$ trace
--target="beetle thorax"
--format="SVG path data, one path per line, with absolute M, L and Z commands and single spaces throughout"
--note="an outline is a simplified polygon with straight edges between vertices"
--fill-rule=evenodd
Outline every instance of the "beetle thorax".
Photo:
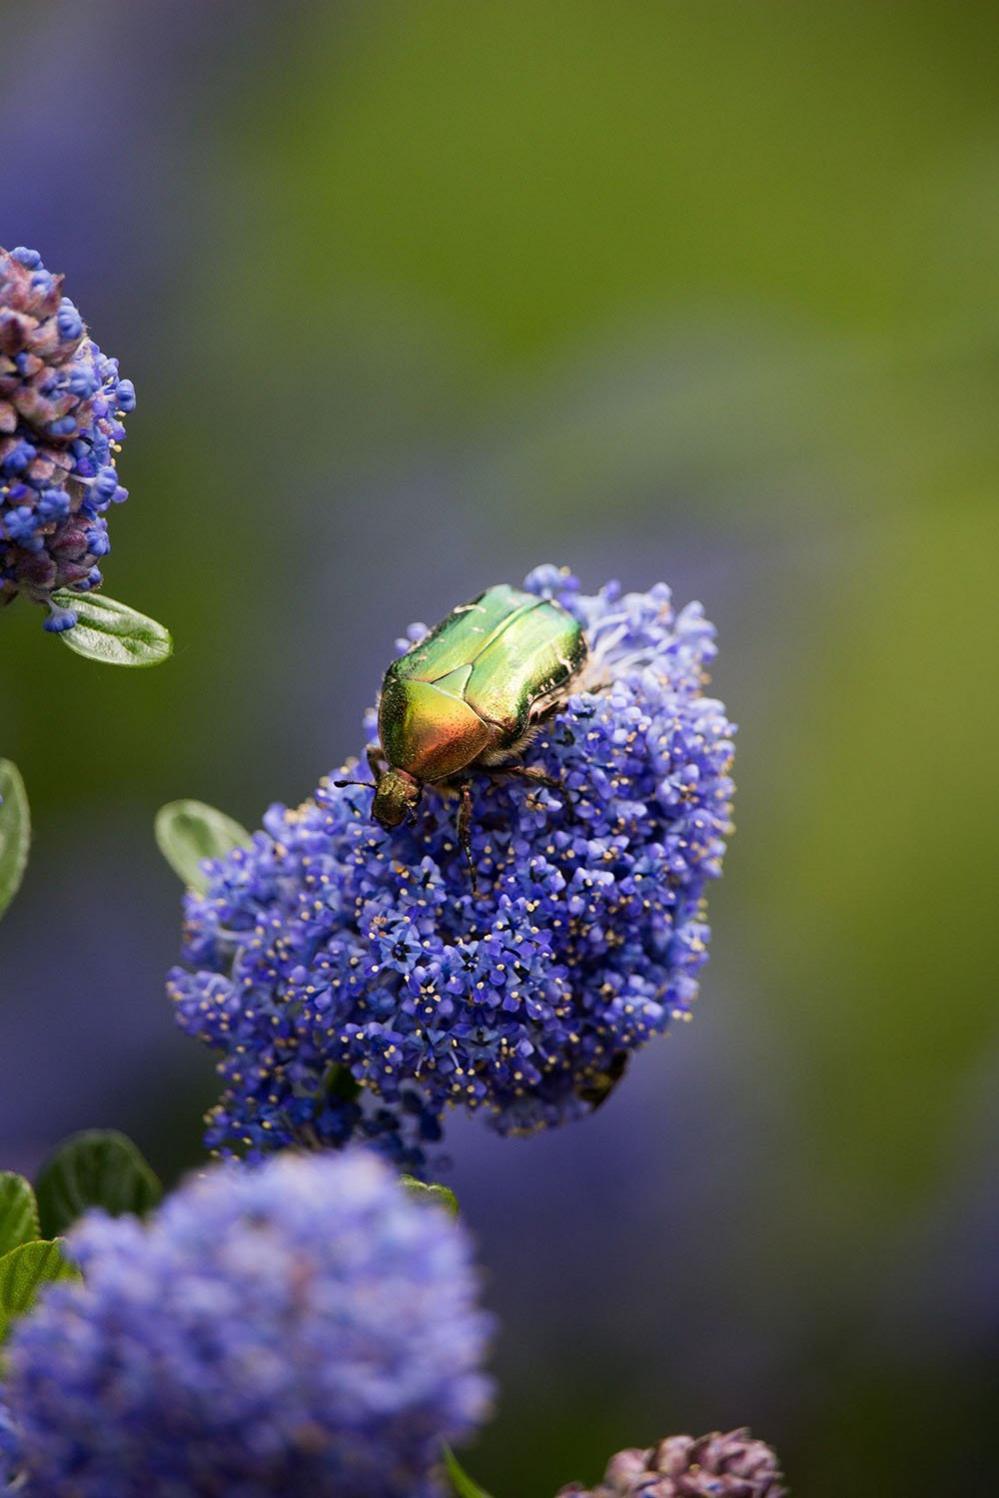
M 382 748 L 389 766 L 404 771 L 421 782 L 435 782 L 449 777 L 467 768 L 497 739 L 497 726 L 484 721 L 462 697 L 453 676 L 433 683 L 416 679 L 401 679 L 391 670 L 386 676 L 379 709 L 379 731 Z

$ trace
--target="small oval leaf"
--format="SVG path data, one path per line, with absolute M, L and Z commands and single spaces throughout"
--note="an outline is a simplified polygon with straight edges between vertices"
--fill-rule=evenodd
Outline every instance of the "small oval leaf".
M 207 889 L 207 881 L 201 869 L 203 860 L 223 858 L 235 848 L 250 846 L 252 836 L 243 826 L 222 812 L 197 800 L 185 799 L 168 803 L 161 807 L 155 818 L 155 837 L 161 853 L 181 879 L 200 893 Z
M 0 917 L 4 913 L 21 883 L 29 852 L 31 830 L 29 805 L 23 780 L 16 766 L 10 760 L 0 760 Z
M 445 1467 L 453 1493 L 458 1498 L 490 1498 L 489 1494 L 472 1480 L 461 1466 L 451 1449 L 445 1445 L 443 1449 Z
M 60 633 L 59 638 L 75 653 L 102 663 L 134 667 L 148 667 L 161 663 L 172 654 L 173 644 L 169 632 L 156 621 L 103 594 L 78 594 L 63 589 L 52 596 L 61 608 L 71 609 L 79 616 L 76 626 Z
M 401 1183 L 409 1193 L 419 1200 L 435 1204 L 443 1208 L 451 1215 L 456 1217 L 460 1214 L 457 1197 L 451 1189 L 440 1184 L 427 1184 L 410 1175 L 404 1174 L 400 1178 Z
M 37 1204 L 31 1185 L 24 1177 L 12 1172 L 0 1172 L 0 1258 L 21 1245 L 38 1239 L 40 1232 Z
M 353 1076 L 348 1067 L 340 1063 L 333 1063 L 327 1070 L 323 1079 L 323 1087 L 326 1094 L 337 1101 L 348 1103 L 355 1101 L 360 1095 L 363 1089 Z
M 158 1203 L 162 1195 L 160 1182 L 134 1144 L 125 1136 L 115 1131 L 94 1130 L 71 1136 L 43 1166 L 35 1185 L 42 1232 L 53 1237 L 65 1231 L 89 1208 L 98 1206 L 114 1216 L 131 1213 L 142 1215 Z
M 76 1266 L 64 1256 L 62 1240 L 50 1241 L 40 1240 L 21 1245 L 0 1258 L 0 1341 L 4 1340 L 14 1319 L 31 1309 L 44 1285 L 63 1280 L 78 1280 L 82 1278 Z

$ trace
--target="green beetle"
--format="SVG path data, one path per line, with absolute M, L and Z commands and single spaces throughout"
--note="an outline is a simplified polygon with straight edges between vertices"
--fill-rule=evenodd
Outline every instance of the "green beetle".
M 501 583 L 455 609 L 422 640 L 388 667 L 383 680 L 378 712 L 380 747 L 368 753 L 374 780 L 373 818 L 385 829 L 393 829 L 415 812 L 427 783 L 459 791 L 458 836 L 470 864 L 471 770 L 512 776 L 560 790 L 560 784 L 540 770 L 515 763 L 517 756 L 530 742 L 543 718 L 557 708 L 587 660 L 587 644 L 580 624 L 557 602 Z

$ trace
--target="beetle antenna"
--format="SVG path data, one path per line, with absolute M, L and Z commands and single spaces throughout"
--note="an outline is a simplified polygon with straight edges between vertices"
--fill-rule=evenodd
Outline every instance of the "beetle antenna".
M 338 788 L 350 786 L 359 786 L 372 789 L 376 788 L 374 781 L 347 779 L 338 779 L 333 782 L 333 785 Z

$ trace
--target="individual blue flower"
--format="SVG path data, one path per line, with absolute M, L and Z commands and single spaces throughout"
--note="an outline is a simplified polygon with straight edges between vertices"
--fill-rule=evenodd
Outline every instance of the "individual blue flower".
M 47 272 L 36 251 L 21 247 L 9 252 L 0 248 L 0 604 L 9 603 L 19 592 L 47 607 L 46 628 L 58 632 L 76 626 L 76 612 L 53 601 L 57 589 L 85 594 L 102 583 L 98 562 L 110 549 L 105 514 L 111 504 L 125 501 L 128 492 L 118 482 L 116 457 L 125 436 L 123 416 L 135 407 L 132 382 L 119 377 L 117 360 L 107 358 L 89 337 L 76 306 L 62 295 L 62 277 Z
M 49 1287 L 35 1310 L 16 1324 L 8 1349 L 6 1398 L 18 1425 L 28 1494 L 42 1498 L 430 1498 L 441 1493 L 435 1473 L 442 1442 L 465 1438 L 485 1414 L 491 1389 L 480 1368 L 491 1323 L 480 1309 L 466 1232 L 442 1207 L 413 1199 L 369 1150 L 355 1150 L 341 1156 L 283 1156 L 259 1166 L 221 1165 L 176 1192 L 148 1224 L 93 1212 L 70 1236 L 67 1250 L 83 1268 L 84 1282 Z
M 212 866 L 207 894 L 188 894 L 184 968 L 172 972 L 170 986 L 181 1026 L 220 1052 L 226 1094 L 212 1118 L 210 1140 L 215 1147 L 254 1150 L 296 1142 L 328 1142 L 328 1078 L 347 1068 L 367 1099 L 378 1097 L 403 1132 L 385 1131 L 393 1147 L 455 1104 L 485 1112 L 502 1132 L 526 1132 L 580 1115 L 604 1099 L 636 1049 L 690 1011 L 708 947 L 705 889 L 719 874 L 730 825 L 732 730 L 720 703 L 704 693 L 715 635 L 697 603 L 675 613 L 667 586 L 625 595 L 615 584 L 586 597 L 571 576 L 549 566 L 530 575 L 526 588 L 558 599 L 582 623 L 589 649 L 588 665 L 557 712 L 545 723 L 524 758 L 565 788 L 564 792 L 475 776 L 471 848 L 478 889 L 474 891 L 455 830 L 455 798 L 428 787 L 414 819 L 390 834 L 371 822 L 371 790 L 323 780 L 313 798 L 295 810 L 272 806 L 252 844 Z

